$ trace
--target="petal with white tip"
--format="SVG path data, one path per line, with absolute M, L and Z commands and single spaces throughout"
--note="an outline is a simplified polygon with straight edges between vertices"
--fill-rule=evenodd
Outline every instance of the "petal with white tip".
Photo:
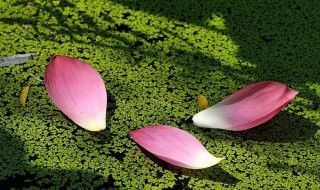
M 106 117 L 107 95 L 104 83 L 99 73 L 90 65 L 77 59 L 60 55 L 58 55 L 53 57 L 46 69 L 45 74 L 44 82 L 49 95 L 60 110 L 78 125 L 90 131 L 99 131 L 106 128 Z
M 225 158 L 217 158 L 210 154 L 200 142 L 200 141 L 190 134 L 184 131 L 174 127 L 166 125 L 154 125 L 135 130 L 129 133 L 132 139 L 141 146 L 159 158 L 167 162 L 176 166 L 192 169 L 200 169 L 209 167 L 217 164 Z
M 200 127 L 209 128 L 216 128 L 235 131 L 247 130 L 263 123 L 269 120 L 273 117 L 285 107 L 298 93 L 297 91 L 277 82 L 268 82 L 260 82 L 252 84 L 238 91 L 219 103 L 194 115 L 193 120 L 194 124 Z

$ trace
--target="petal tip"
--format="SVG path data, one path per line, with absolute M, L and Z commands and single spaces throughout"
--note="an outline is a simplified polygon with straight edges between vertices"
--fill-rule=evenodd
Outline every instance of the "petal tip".
M 289 99 L 294 99 L 299 93 L 300 92 L 294 89 L 290 88 L 290 91 L 288 97 L 289 95 Z
M 197 162 L 193 167 L 190 167 L 190 169 L 201 169 L 210 167 L 218 164 L 223 160 L 226 158 L 224 157 L 216 157 L 211 154 L 208 152 L 204 152 L 201 154 L 199 154 L 199 158 Z
M 92 121 L 87 121 L 79 122 L 78 125 L 90 131 L 101 131 L 105 129 L 106 127 L 106 118 L 104 117 L 100 117 L 102 118 L 91 120 Z
M 211 163 L 213 163 L 212 166 L 218 164 L 222 161 L 225 160 L 225 157 L 220 157 L 222 158 L 216 157 L 215 158 L 214 162 Z
M 200 120 L 201 115 L 200 117 L 198 113 L 192 117 L 192 122 L 193 120 L 194 125 L 199 126 L 201 126 L 201 118 Z
M 95 132 L 104 130 L 106 127 L 107 126 L 92 126 L 94 127 L 89 127 L 86 129 L 94 132 Z
M 49 64 L 55 60 L 56 59 L 60 57 L 62 57 L 62 55 L 55 54 L 57 55 L 53 55 L 50 59 L 50 60 Z
M 192 117 L 193 122 L 196 126 L 204 128 L 220 128 L 225 129 L 229 128 L 229 125 L 225 118 L 221 114 L 211 107 L 211 108 L 206 109 L 198 113 Z M 216 127 L 212 127 L 213 124 Z

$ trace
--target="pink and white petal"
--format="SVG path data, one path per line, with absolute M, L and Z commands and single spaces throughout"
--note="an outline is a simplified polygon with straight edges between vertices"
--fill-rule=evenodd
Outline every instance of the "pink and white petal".
M 211 128 L 216 128 L 236 131 L 247 130 L 263 123 L 269 120 L 273 117 L 285 107 L 298 93 L 297 91 L 277 82 L 259 82 L 250 85 L 238 91 L 219 103 L 207 109 L 196 114 L 193 118 L 194 124 L 200 127 Z
M 215 165 L 225 158 L 217 158 L 210 154 L 200 142 L 194 137 L 190 134 L 184 131 L 174 127 L 166 125 L 154 125 L 135 130 L 129 133 L 133 140 L 141 146 L 159 158 L 167 162 L 176 166 L 193 169 L 200 169 L 209 167 Z
M 78 125 L 90 131 L 98 131 L 106 128 L 106 118 L 107 96 L 104 83 L 99 73 L 90 65 L 77 59 L 60 55 L 58 55 L 53 57 L 46 69 L 45 74 L 45 85 L 49 95 L 60 110 Z

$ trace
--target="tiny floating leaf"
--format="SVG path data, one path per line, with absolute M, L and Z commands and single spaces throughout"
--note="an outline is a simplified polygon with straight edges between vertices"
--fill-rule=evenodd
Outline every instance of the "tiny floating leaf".
M 217 164 L 225 158 L 219 158 L 215 157 L 209 153 L 201 143 L 200 141 L 190 134 L 178 128 L 166 125 L 153 125 L 129 132 L 129 134 L 133 140 L 145 149 L 153 154 L 159 158 L 173 165 L 186 168 L 193 169 L 200 169 L 209 167 Z
M 30 87 L 28 86 L 24 86 L 20 94 L 20 101 L 22 105 L 22 107 L 26 107 L 26 102 L 29 90 Z
M 200 111 L 201 111 L 208 108 L 208 102 L 205 96 L 201 94 L 199 94 L 198 97 L 198 106 Z

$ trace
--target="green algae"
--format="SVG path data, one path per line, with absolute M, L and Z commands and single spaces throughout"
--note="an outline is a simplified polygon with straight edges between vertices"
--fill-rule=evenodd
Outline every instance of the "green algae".
M 53 1 L 17 1 L 0 1 L 0 41 L 1 57 L 22 53 L 37 52 L 41 54 L 23 65 L 0 68 L 0 126 L 0 188 L 59 189 L 66 187 L 73 189 L 85 188 L 96 189 L 234 189 L 275 189 L 280 188 L 319 189 L 320 127 L 320 90 L 319 81 L 320 61 L 318 56 L 320 19 L 316 8 L 320 6 L 318 1 L 276 1 L 272 2 L 254 1 L 200 1 L 190 0 L 168 1 Z M 107 130 L 99 133 L 91 133 L 77 126 L 67 118 L 54 106 L 41 82 L 29 77 L 30 72 L 42 79 L 46 65 L 53 54 L 69 55 L 89 63 L 98 70 L 106 83 L 108 98 Z M 233 132 L 197 128 L 189 120 L 198 110 L 196 98 L 199 93 L 205 94 L 211 106 L 246 85 L 262 80 L 275 80 L 300 91 L 298 97 L 283 111 L 269 122 L 249 131 Z M 202 170 L 188 170 L 168 165 L 138 147 L 128 136 L 128 132 L 151 124 L 166 124 L 178 127 L 191 133 L 203 143 L 210 153 L 216 156 L 223 156 L 227 159 L 217 166 Z M 24 85 L 31 85 L 26 109 L 19 104 L 19 93 Z

